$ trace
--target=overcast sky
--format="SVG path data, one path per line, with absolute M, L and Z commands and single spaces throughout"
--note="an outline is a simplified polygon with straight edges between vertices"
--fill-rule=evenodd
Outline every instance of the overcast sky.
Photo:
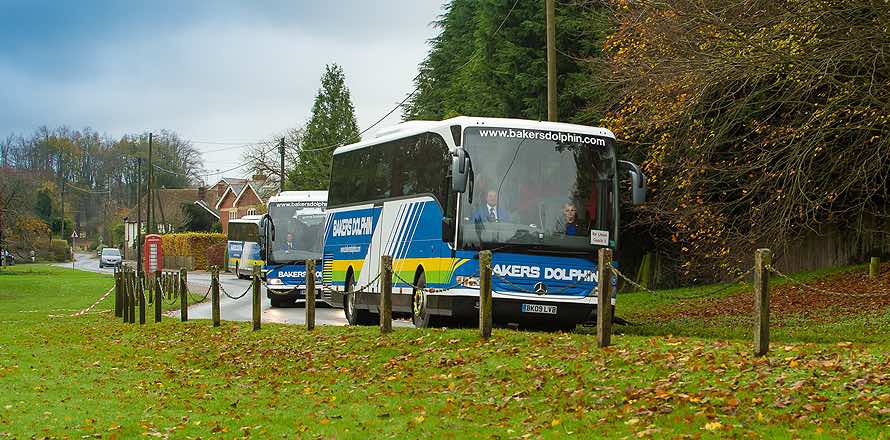
M 28 134 L 41 125 L 93 129 L 112 136 L 168 128 L 191 140 L 202 151 L 220 150 L 221 145 L 197 142 L 251 142 L 306 123 L 325 63 L 335 62 L 343 66 L 361 130 L 388 112 L 413 89 L 412 80 L 428 49 L 427 40 L 436 34 L 431 24 L 441 12 L 442 0 L 292 0 L 270 1 L 98 0 L 92 1 L 0 0 L 0 135 Z M 239 165 L 238 149 L 205 154 L 205 167 L 211 171 Z M 399 110 L 378 127 L 399 122 Z

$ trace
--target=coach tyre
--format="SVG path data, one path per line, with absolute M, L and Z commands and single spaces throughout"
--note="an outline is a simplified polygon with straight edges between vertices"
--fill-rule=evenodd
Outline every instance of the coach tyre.
M 286 298 L 280 298 L 276 297 L 275 293 L 270 293 L 270 306 L 273 308 L 279 308 L 286 307 L 292 304 Z
M 376 318 L 367 310 L 356 308 L 356 293 L 354 292 L 355 284 L 353 277 L 353 273 L 349 272 L 347 276 L 345 286 L 344 307 L 344 311 L 347 320 L 350 325 L 372 325 L 376 323 Z
M 428 297 L 427 293 L 422 288 L 426 287 L 425 273 L 421 271 L 414 284 L 421 289 L 413 288 L 413 297 L 412 301 L 413 305 L 413 311 L 412 316 L 415 327 L 420 328 L 440 327 L 446 324 L 445 320 L 441 317 L 432 315 L 429 310 Z

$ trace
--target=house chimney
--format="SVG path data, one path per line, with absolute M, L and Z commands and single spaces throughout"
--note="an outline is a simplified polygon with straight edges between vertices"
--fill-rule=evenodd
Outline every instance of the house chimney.
M 199 186 L 197 189 L 197 198 L 202 201 L 207 202 L 207 197 L 206 199 L 207 193 L 207 187 L 205 186 Z
M 252 176 L 252 179 L 253 181 L 261 183 L 266 181 L 267 180 L 267 176 L 263 174 L 256 174 Z

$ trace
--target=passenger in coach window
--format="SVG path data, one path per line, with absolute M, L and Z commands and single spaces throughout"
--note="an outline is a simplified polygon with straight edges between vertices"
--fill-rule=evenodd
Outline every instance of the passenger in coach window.
M 558 224 L 556 231 L 558 233 L 564 234 L 567 236 L 578 236 L 585 235 L 585 232 L 577 217 L 577 209 L 573 203 L 566 203 L 563 207 L 563 217 Z

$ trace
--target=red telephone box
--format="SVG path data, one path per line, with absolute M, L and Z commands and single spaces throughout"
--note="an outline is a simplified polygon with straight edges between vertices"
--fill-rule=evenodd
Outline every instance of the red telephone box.
M 143 263 L 144 270 L 148 273 L 152 273 L 163 269 L 163 255 L 161 243 L 161 236 L 156 234 L 145 235 L 143 250 Z

